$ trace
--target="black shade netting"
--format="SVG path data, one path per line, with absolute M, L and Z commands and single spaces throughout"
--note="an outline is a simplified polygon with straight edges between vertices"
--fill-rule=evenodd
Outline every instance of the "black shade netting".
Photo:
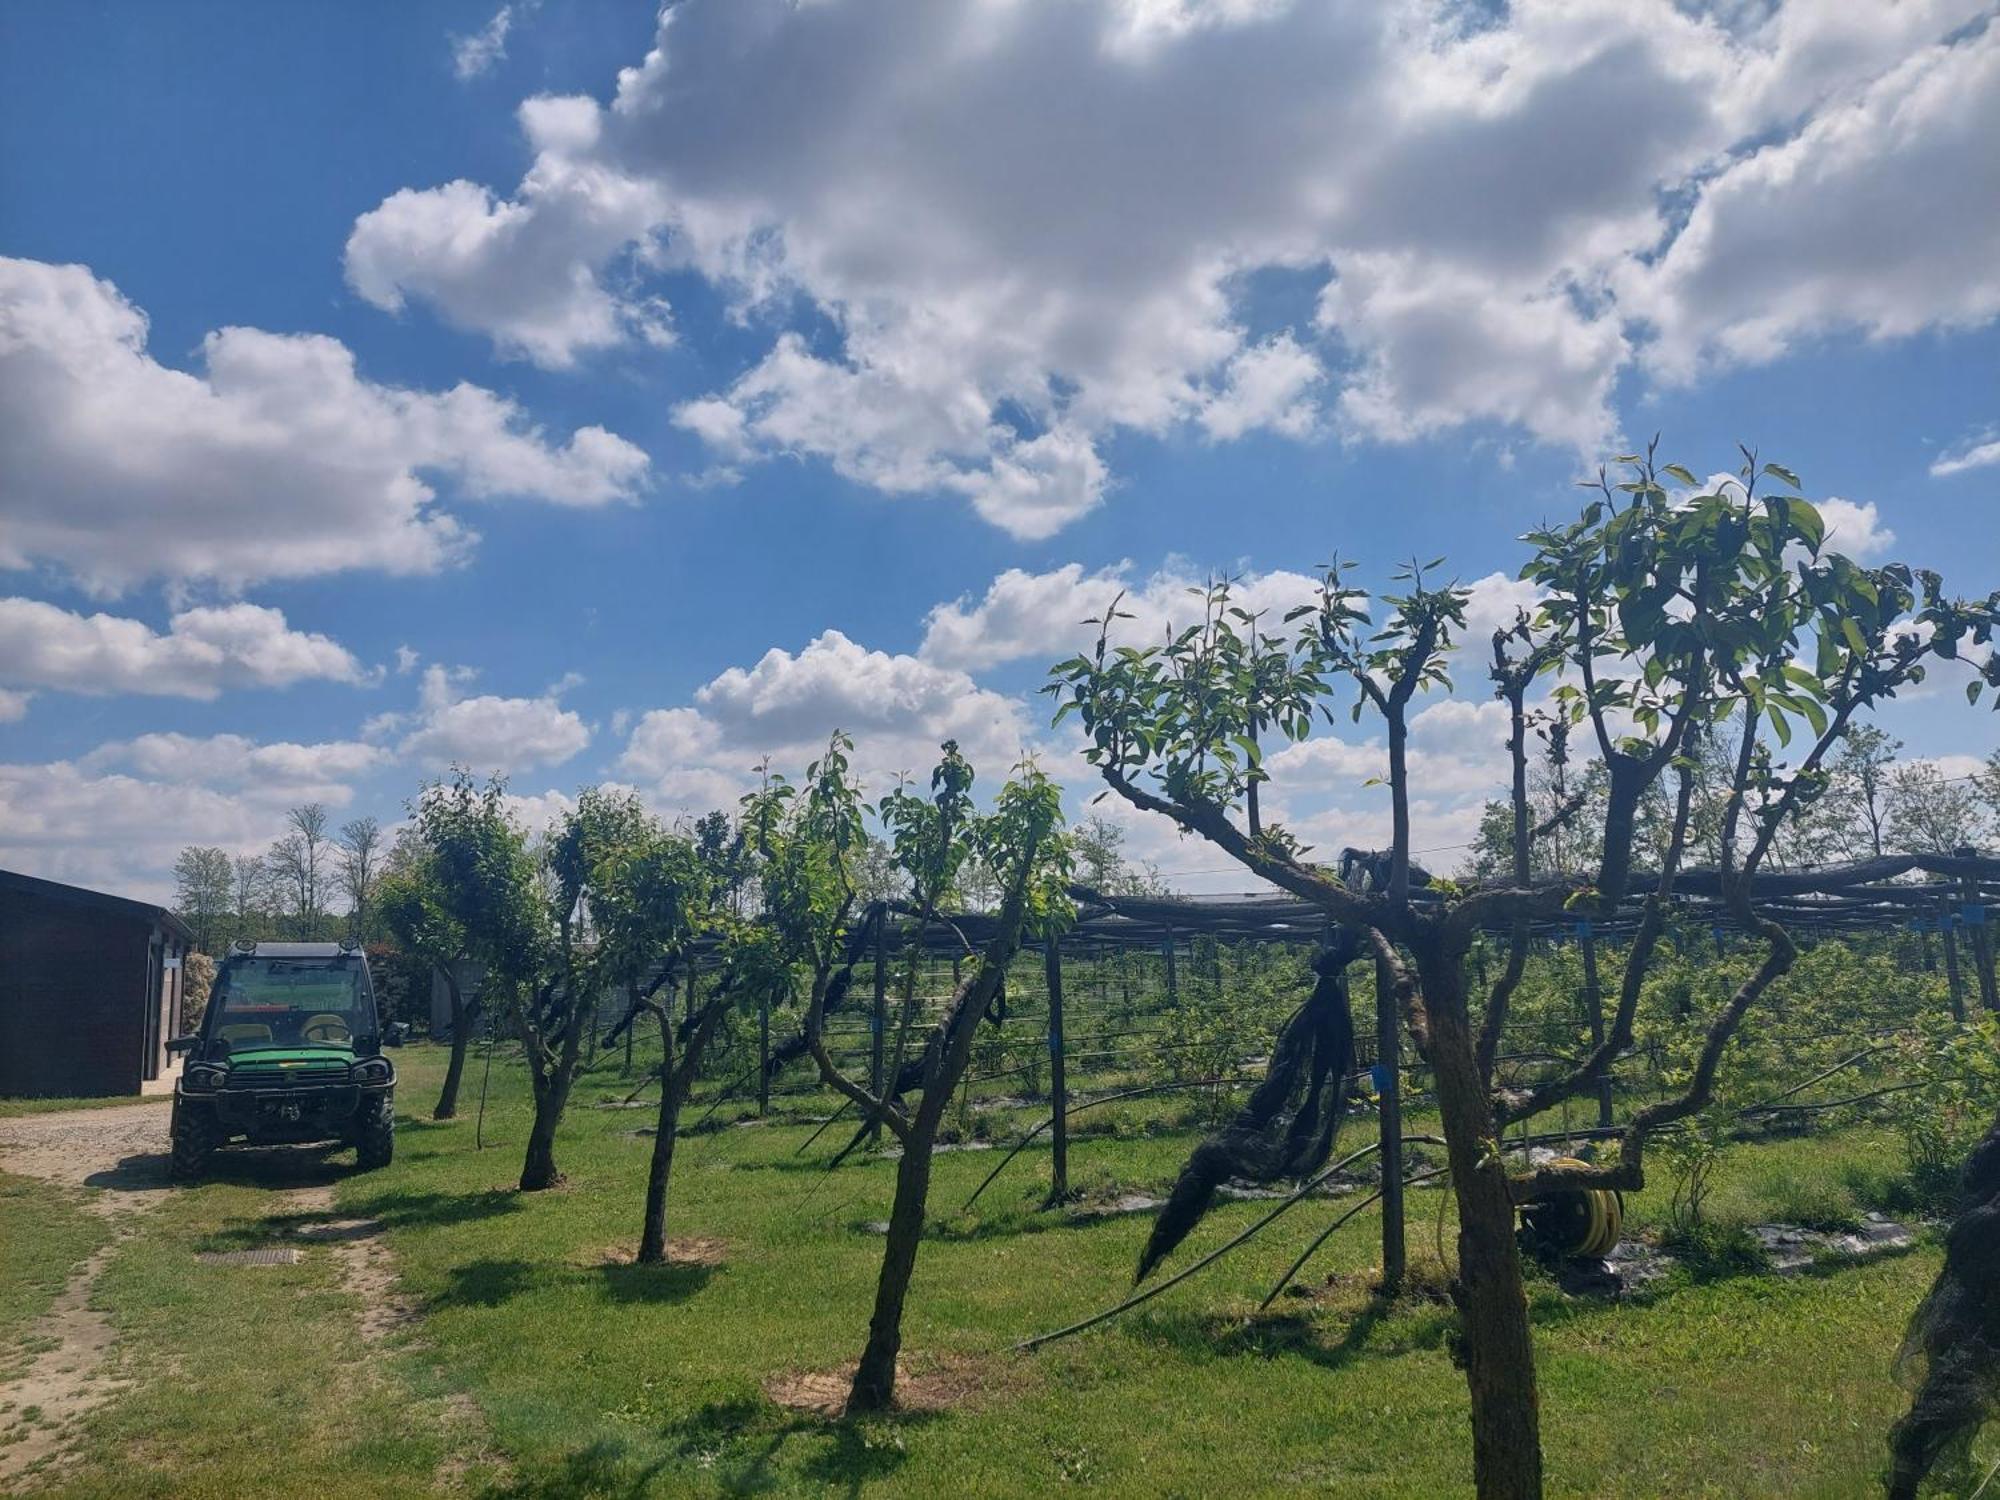
M 2000 1123 L 1999 1119 L 1966 1162 L 1961 1208 L 1947 1235 L 1945 1262 L 1932 1288 L 1912 1318 L 1897 1358 L 1898 1375 L 1913 1392 L 1911 1408 L 1892 1428 L 1890 1443 L 1892 1462 L 1888 1490 L 1891 1500 L 1913 1500 L 1923 1479 L 1941 1464 L 1952 1467 L 1964 1464 L 1974 1436 L 2000 1405 Z
M 1326 1164 L 1339 1130 L 1356 1053 L 1346 972 L 1361 954 L 1362 938 L 1342 930 L 1313 958 L 1316 982 L 1307 1000 L 1291 1014 L 1279 1032 L 1263 1080 L 1231 1122 L 1197 1146 L 1184 1166 L 1140 1256 L 1135 1280 L 1141 1280 L 1195 1228 L 1214 1202 L 1218 1187 L 1233 1179 L 1259 1183 L 1307 1176 Z

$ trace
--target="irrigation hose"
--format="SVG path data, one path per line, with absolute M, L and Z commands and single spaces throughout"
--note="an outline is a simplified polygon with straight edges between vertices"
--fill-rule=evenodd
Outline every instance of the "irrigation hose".
M 1331 1235 L 1363 1210 L 1381 1198 L 1383 1190 L 1379 1188 L 1366 1197 L 1349 1207 L 1312 1241 L 1273 1287 L 1260 1304 L 1258 1310 L 1263 1312 L 1278 1297 Z M 1405 1178 L 1403 1184 L 1406 1188 L 1449 1171 L 1448 1167 L 1439 1167 Z
M 1326 1168 L 1238 1235 L 1173 1276 L 1109 1309 L 1069 1326 L 1011 1345 L 1014 1352 L 1032 1351 L 1048 1343 L 1085 1331 L 1158 1296 L 1193 1275 L 1254 1236 L 1344 1168 L 1379 1149 L 1378 1142 L 1364 1147 Z M 1409 1136 L 1403 1139 L 1434 1141 L 1434 1138 Z

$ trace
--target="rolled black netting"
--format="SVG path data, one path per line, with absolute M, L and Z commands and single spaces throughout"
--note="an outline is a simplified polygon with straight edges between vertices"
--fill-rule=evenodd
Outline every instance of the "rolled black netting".
M 1306 1176 L 1325 1165 L 1340 1127 L 1355 1051 L 1346 970 L 1361 954 L 1362 938 L 1342 928 L 1313 959 L 1317 980 L 1311 994 L 1281 1028 L 1264 1079 L 1235 1119 L 1197 1146 L 1182 1170 L 1141 1255 L 1135 1280 L 1141 1280 L 1194 1229 L 1213 1203 L 1217 1189 L 1233 1177 L 1259 1183 Z
M 1937 1466 L 1962 1464 L 1975 1436 L 2000 1405 L 2000 1119 L 1967 1160 L 1961 1209 L 1947 1236 L 1945 1262 L 1933 1286 L 1911 1320 L 1898 1356 L 1898 1376 L 1914 1391 L 1910 1409 L 1891 1431 L 1891 1466 L 1888 1489 L 1891 1500 L 1914 1500 L 1925 1477 Z

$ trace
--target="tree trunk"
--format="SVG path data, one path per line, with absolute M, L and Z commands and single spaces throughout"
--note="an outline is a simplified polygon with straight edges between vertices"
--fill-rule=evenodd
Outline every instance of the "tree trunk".
M 1481 1500 L 1538 1500 L 1542 1493 L 1536 1376 L 1530 1326 L 1516 1246 L 1514 1208 L 1492 1130 L 1492 1106 L 1479 1075 L 1463 986 L 1462 953 L 1419 948 L 1417 956 L 1430 1032 L 1430 1055 L 1459 1211 L 1459 1269 L 1452 1293 L 1459 1312 L 1473 1428 L 1475 1485 Z
M 1401 1295 L 1406 1272 L 1405 1204 L 1403 1186 L 1404 1167 L 1400 1091 L 1400 1023 L 1386 965 L 1376 959 L 1376 995 L 1379 1151 L 1382 1191 L 1382 1295 L 1393 1298 Z
M 447 964 L 439 969 L 445 980 L 451 1008 L 452 1034 L 450 1058 L 440 1097 L 433 1114 L 434 1120 L 448 1120 L 455 1117 L 467 1049 L 466 1013 L 461 991 L 456 977 Z
M 1060 941 L 1051 935 L 1045 942 L 1045 975 L 1048 1005 L 1047 1044 L 1049 1049 L 1052 1111 L 1052 1137 L 1051 1186 L 1044 1206 L 1053 1206 L 1069 1200 L 1070 1192 L 1067 1175 L 1068 1130 L 1066 1117 L 1068 1105 L 1063 979 Z
M 554 1092 L 552 1088 L 542 1092 L 536 1101 L 534 1119 L 529 1138 L 519 1188 L 523 1191 L 536 1191 L 552 1188 L 560 1184 L 562 1177 L 554 1157 L 554 1141 L 562 1110 L 561 1105 L 554 1103 Z
M 882 1410 L 893 1400 L 903 1310 L 925 1222 L 927 1198 L 937 1121 L 926 1110 L 904 1143 L 868 1339 L 850 1390 L 849 1409 L 856 1411 Z
M 861 1412 L 885 1409 L 893 1400 L 903 1309 L 925 1221 L 935 1136 L 957 1084 L 967 1074 L 976 1027 L 1002 988 L 1009 962 L 1018 951 L 1025 904 L 1021 885 L 1009 891 L 996 931 L 971 978 L 958 987 L 928 1047 L 920 1102 L 906 1128 L 898 1132 L 903 1148 L 869 1335 L 850 1390 L 847 1410 Z
M 662 1015 L 663 1055 L 661 1066 L 661 1096 L 650 1163 L 642 1234 L 637 1256 L 639 1264 L 660 1264 L 666 1261 L 666 1225 L 669 1183 L 682 1101 L 680 1079 L 676 1076 L 672 1027 Z
M 565 995 L 566 1014 L 560 1044 L 551 1058 L 521 998 L 514 998 L 516 1020 L 529 1055 L 531 1081 L 534 1088 L 535 1112 L 520 1181 L 522 1191 L 544 1190 L 559 1185 L 563 1179 L 554 1159 L 554 1144 L 582 1054 L 584 1020 L 580 1001 Z

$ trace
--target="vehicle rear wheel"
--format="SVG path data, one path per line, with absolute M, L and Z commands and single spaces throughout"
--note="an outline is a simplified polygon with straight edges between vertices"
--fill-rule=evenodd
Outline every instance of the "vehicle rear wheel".
M 223 1143 L 222 1133 L 209 1109 L 186 1107 L 176 1100 L 171 1121 L 170 1177 L 174 1182 L 194 1182 L 205 1174 L 214 1153 Z
M 359 1170 L 372 1171 L 389 1165 L 393 1159 L 394 1143 L 394 1115 L 392 1097 L 385 1096 L 364 1104 L 356 1133 L 357 1161 Z

